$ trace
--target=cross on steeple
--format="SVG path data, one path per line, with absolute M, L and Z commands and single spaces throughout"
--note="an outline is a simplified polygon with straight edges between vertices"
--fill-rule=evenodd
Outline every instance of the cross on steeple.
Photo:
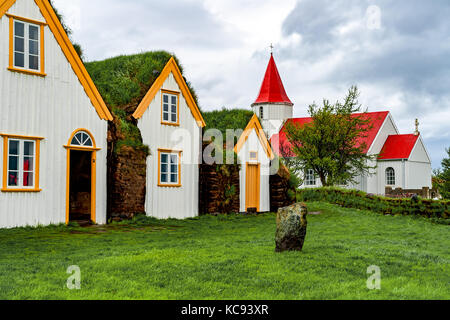
M 271 43 L 269 47 L 270 47 L 271 53 L 271 55 L 273 55 L 273 51 L 274 47 L 272 43 Z
M 416 129 L 415 130 L 415 134 L 416 136 L 420 135 L 419 126 L 420 124 L 418 119 L 415 120 L 415 125 Z

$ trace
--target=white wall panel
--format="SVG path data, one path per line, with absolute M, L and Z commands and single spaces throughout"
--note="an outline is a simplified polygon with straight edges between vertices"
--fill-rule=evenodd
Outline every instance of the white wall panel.
M 198 216 L 199 212 L 198 204 L 199 198 L 199 161 L 201 153 L 201 129 L 197 124 L 182 94 L 180 94 L 180 127 L 161 125 L 161 91 L 159 91 L 142 117 L 138 122 L 138 126 L 141 132 L 144 144 L 150 147 L 151 154 L 147 160 L 147 175 L 146 208 L 147 215 L 162 219 L 171 218 L 181 219 Z M 182 186 L 178 188 L 158 187 L 158 151 L 160 149 L 182 150 L 181 182 Z M 181 92 L 175 79 L 171 73 L 164 83 L 162 89 Z
M 45 70 L 47 74 L 45 78 L 8 71 L 9 51 L 9 19 L 4 15 L 0 20 L 0 133 L 39 136 L 46 138 L 41 142 L 40 175 L 41 193 L 0 193 L 0 227 L 32 226 L 65 223 L 66 175 L 66 149 L 62 146 L 67 144 L 72 132 L 80 128 L 86 128 L 92 133 L 100 150 L 97 154 L 97 166 L 96 211 L 98 223 L 106 223 L 106 184 L 107 122 L 100 119 L 48 26 L 45 27 Z M 18 0 L 7 13 L 40 21 L 45 21 L 33 0 Z M 0 158 L 2 160 L 3 142 L 1 138 Z M 3 171 L 3 162 L 0 161 L 0 177 Z
M 240 212 L 246 212 L 246 163 L 259 163 L 261 167 L 260 186 L 260 212 L 270 212 L 270 186 L 269 182 L 270 176 L 270 160 L 265 151 L 254 129 L 253 129 L 247 140 L 241 149 L 238 155 L 241 164 L 240 177 Z M 250 151 L 258 151 L 258 157 L 257 161 L 250 161 Z

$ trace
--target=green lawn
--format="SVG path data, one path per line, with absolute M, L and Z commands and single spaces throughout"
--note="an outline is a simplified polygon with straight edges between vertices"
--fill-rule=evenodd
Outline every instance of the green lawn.
M 309 216 L 308 233 L 303 253 L 294 252 L 279 254 L 274 253 L 275 215 L 213 217 L 209 216 L 183 221 L 160 221 L 146 219 L 131 225 L 114 225 L 102 228 L 87 229 L 56 227 L 32 229 L 0 230 L 0 299 L 268 299 L 450 299 L 450 227 L 433 223 L 422 218 L 383 216 L 375 213 L 346 209 L 322 203 L 309 203 L 310 211 L 322 211 L 321 215 Z M 371 264 L 381 267 L 382 277 L 381 290 L 369 291 L 366 286 L 367 269 Z M 65 285 L 69 275 L 65 272 L 70 265 L 77 265 L 82 269 L 82 290 L 68 290 Z

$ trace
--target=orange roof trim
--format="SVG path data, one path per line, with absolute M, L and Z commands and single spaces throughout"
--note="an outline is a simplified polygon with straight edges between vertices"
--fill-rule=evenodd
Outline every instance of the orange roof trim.
M 113 118 L 110 112 L 88 73 L 83 63 L 74 48 L 48 0 L 34 0 L 41 12 L 49 27 L 76 75 L 97 112 L 100 118 L 104 120 L 112 120 Z M 17 0 L 0 0 L 0 19 L 5 14 L 16 1 Z
M 136 110 L 133 115 L 133 118 L 140 119 L 148 108 L 158 92 L 159 92 L 168 76 L 172 73 L 177 83 L 181 90 L 183 95 L 186 100 L 187 104 L 191 111 L 199 127 L 204 128 L 206 124 L 196 103 L 190 92 L 188 87 L 174 58 L 172 56 L 169 61 L 164 68 L 160 75 L 156 80 L 141 102 Z
M 253 116 L 243 133 L 239 139 L 234 149 L 236 153 L 239 153 L 242 148 L 253 130 L 255 130 L 256 133 L 268 157 L 273 160 L 275 156 L 268 140 L 265 134 L 258 118 L 255 114 Z

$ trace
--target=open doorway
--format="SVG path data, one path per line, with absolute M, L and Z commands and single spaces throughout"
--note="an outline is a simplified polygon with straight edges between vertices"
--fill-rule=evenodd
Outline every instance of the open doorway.
M 77 222 L 81 224 L 90 223 L 92 219 L 92 151 L 88 151 L 70 150 L 70 155 L 69 184 L 70 182 L 69 191 L 69 222 Z

